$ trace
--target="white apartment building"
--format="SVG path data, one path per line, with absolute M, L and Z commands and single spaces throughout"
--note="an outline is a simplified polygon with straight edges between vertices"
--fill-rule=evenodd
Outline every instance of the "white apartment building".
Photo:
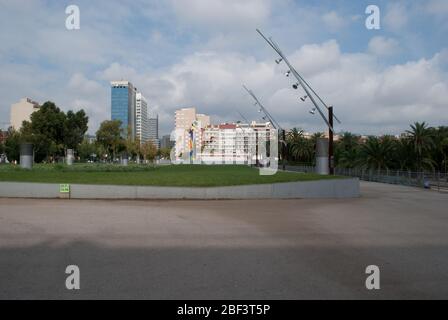
M 19 102 L 11 105 L 10 114 L 10 125 L 16 130 L 20 130 L 23 121 L 30 121 L 31 114 L 39 109 L 40 107 L 38 103 L 28 98 L 22 98 Z
M 145 98 L 140 92 L 137 92 L 136 97 L 136 135 L 140 140 L 141 145 L 150 139 L 150 132 L 148 114 L 147 100 Z
M 274 129 L 270 122 L 262 123 L 253 122 L 249 124 L 237 123 L 229 123 L 217 125 L 210 125 L 205 128 L 202 133 L 202 142 L 200 159 L 204 162 L 211 163 L 236 163 L 247 164 L 259 162 L 263 162 L 267 159 L 266 152 L 259 146 L 263 144 L 267 150 L 267 143 L 273 135 Z

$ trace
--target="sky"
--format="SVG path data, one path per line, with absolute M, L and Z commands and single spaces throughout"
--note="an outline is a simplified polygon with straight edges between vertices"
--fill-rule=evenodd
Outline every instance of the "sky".
M 101 122 L 110 119 L 110 80 L 130 80 L 147 99 L 151 113 L 159 115 L 160 135 L 169 134 L 174 126 L 174 110 L 194 106 L 199 113 L 210 114 L 213 123 L 242 120 L 238 111 L 249 120 L 262 120 L 251 98 L 242 88 L 243 83 L 250 88 L 283 128 L 297 127 L 310 132 L 325 131 L 323 119 L 309 113 L 312 106 L 309 99 L 302 103 L 299 98 L 304 92 L 292 89 L 293 79 L 284 75 L 287 69 L 284 63 L 276 64 L 277 55 L 256 32 L 256 27 L 274 39 L 298 71 L 333 110 L 342 123 L 335 126 L 336 131 L 349 131 L 360 134 L 397 134 L 407 129 L 415 121 L 426 121 L 430 126 L 448 125 L 448 0 L 413 1 L 343 0 L 311 1 L 275 0 L 198 0 L 132 1 L 100 0 L 90 1 L 0 0 L 0 126 L 4 128 L 9 120 L 10 105 L 27 96 L 41 103 L 51 100 L 64 110 L 85 110 L 89 117 L 89 133 L 94 134 Z M 380 30 L 368 30 L 365 25 L 366 7 L 372 3 L 380 8 Z M 80 8 L 80 30 L 66 29 L 66 7 L 73 4 Z

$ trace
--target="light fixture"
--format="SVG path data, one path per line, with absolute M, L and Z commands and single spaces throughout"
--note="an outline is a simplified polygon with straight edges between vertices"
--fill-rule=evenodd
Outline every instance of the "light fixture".
M 261 107 L 258 111 L 260 114 L 262 111 Z
M 300 98 L 303 103 L 307 98 L 309 96 L 306 95 L 302 97 L 300 97 Z
M 291 71 L 289 69 L 285 74 L 286 77 L 289 77 Z
M 281 58 L 277 59 L 274 61 L 278 64 L 279 64 L 284 60 Z
M 316 108 L 312 108 L 309 112 L 310 114 L 314 115 L 315 113 Z
M 291 86 L 295 89 L 298 89 L 299 83 L 296 83 Z

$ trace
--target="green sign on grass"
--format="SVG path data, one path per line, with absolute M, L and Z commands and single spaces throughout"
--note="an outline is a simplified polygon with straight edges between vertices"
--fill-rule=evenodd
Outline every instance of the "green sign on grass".
M 70 191 L 70 185 L 68 184 L 60 184 L 60 193 L 69 193 Z

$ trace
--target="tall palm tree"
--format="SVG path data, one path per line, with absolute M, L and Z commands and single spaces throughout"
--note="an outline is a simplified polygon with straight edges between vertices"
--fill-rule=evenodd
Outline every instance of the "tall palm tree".
M 425 157 L 427 153 L 431 148 L 434 144 L 431 136 L 431 132 L 427 126 L 425 122 L 420 123 L 416 121 L 412 126 L 410 124 L 411 130 L 406 130 L 406 132 L 410 137 L 413 143 L 415 152 L 417 157 L 416 162 L 417 160 L 417 168 L 420 172 L 423 166 L 421 165 L 430 163 L 429 159 Z
M 396 169 L 403 170 L 409 169 L 413 167 L 413 162 L 415 162 L 415 152 L 412 140 L 408 137 L 402 137 L 402 138 L 395 140 L 394 144 L 393 161 L 395 165 L 394 166 Z
M 340 137 L 339 142 L 341 143 L 341 147 L 345 150 L 350 150 L 356 148 L 359 144 L 359 136 L 356 135 L 350 132 L 344 132 Z
M 430 128 L 433 144 L 433 145 L 430 151 L 430 158 L 433 160 L 439 171 L 446 171 L 447 167 L 448 147 L 448 127 L 442 127 L 435 128 Z
M 294 127 L 289 131 L 286 134 L 286 139 L 288 143 L 290 142 L 294 142 L 299 140 L 303 135 L 304 131 L 302 129 Z
M 370 169 L 376 169 L 379 171 L 382 169 L 388 168 L 393 150 L 393 144 L 390 138 L 381 139 L 376 137 L 371 136 L 367 140 L 361 147 L 361 157 L 360 161 L 363 166 Z
M 314 147 L 314 146 L 311 140 L 304 137 L 302 137 L 290 145 L 290 154 L 294 156 L 294 157 L 297 161 L 309 163 L 313 161 Z
M 351 148 L 353 149 L 343 150 L 338 154 L 337 165 L 343 168 L 354 168 L 358 164 L 360 155 L 359 154 L 359 148 Z
M 349 168 L 353 168 L 356 164 L 359 157 L 359 149 L 360 137 L 356 135 L 349 132 L 345 132 L 340 135 L 340 137 L 335 143 L 335 161 L 337 165 L 342 167 Z

